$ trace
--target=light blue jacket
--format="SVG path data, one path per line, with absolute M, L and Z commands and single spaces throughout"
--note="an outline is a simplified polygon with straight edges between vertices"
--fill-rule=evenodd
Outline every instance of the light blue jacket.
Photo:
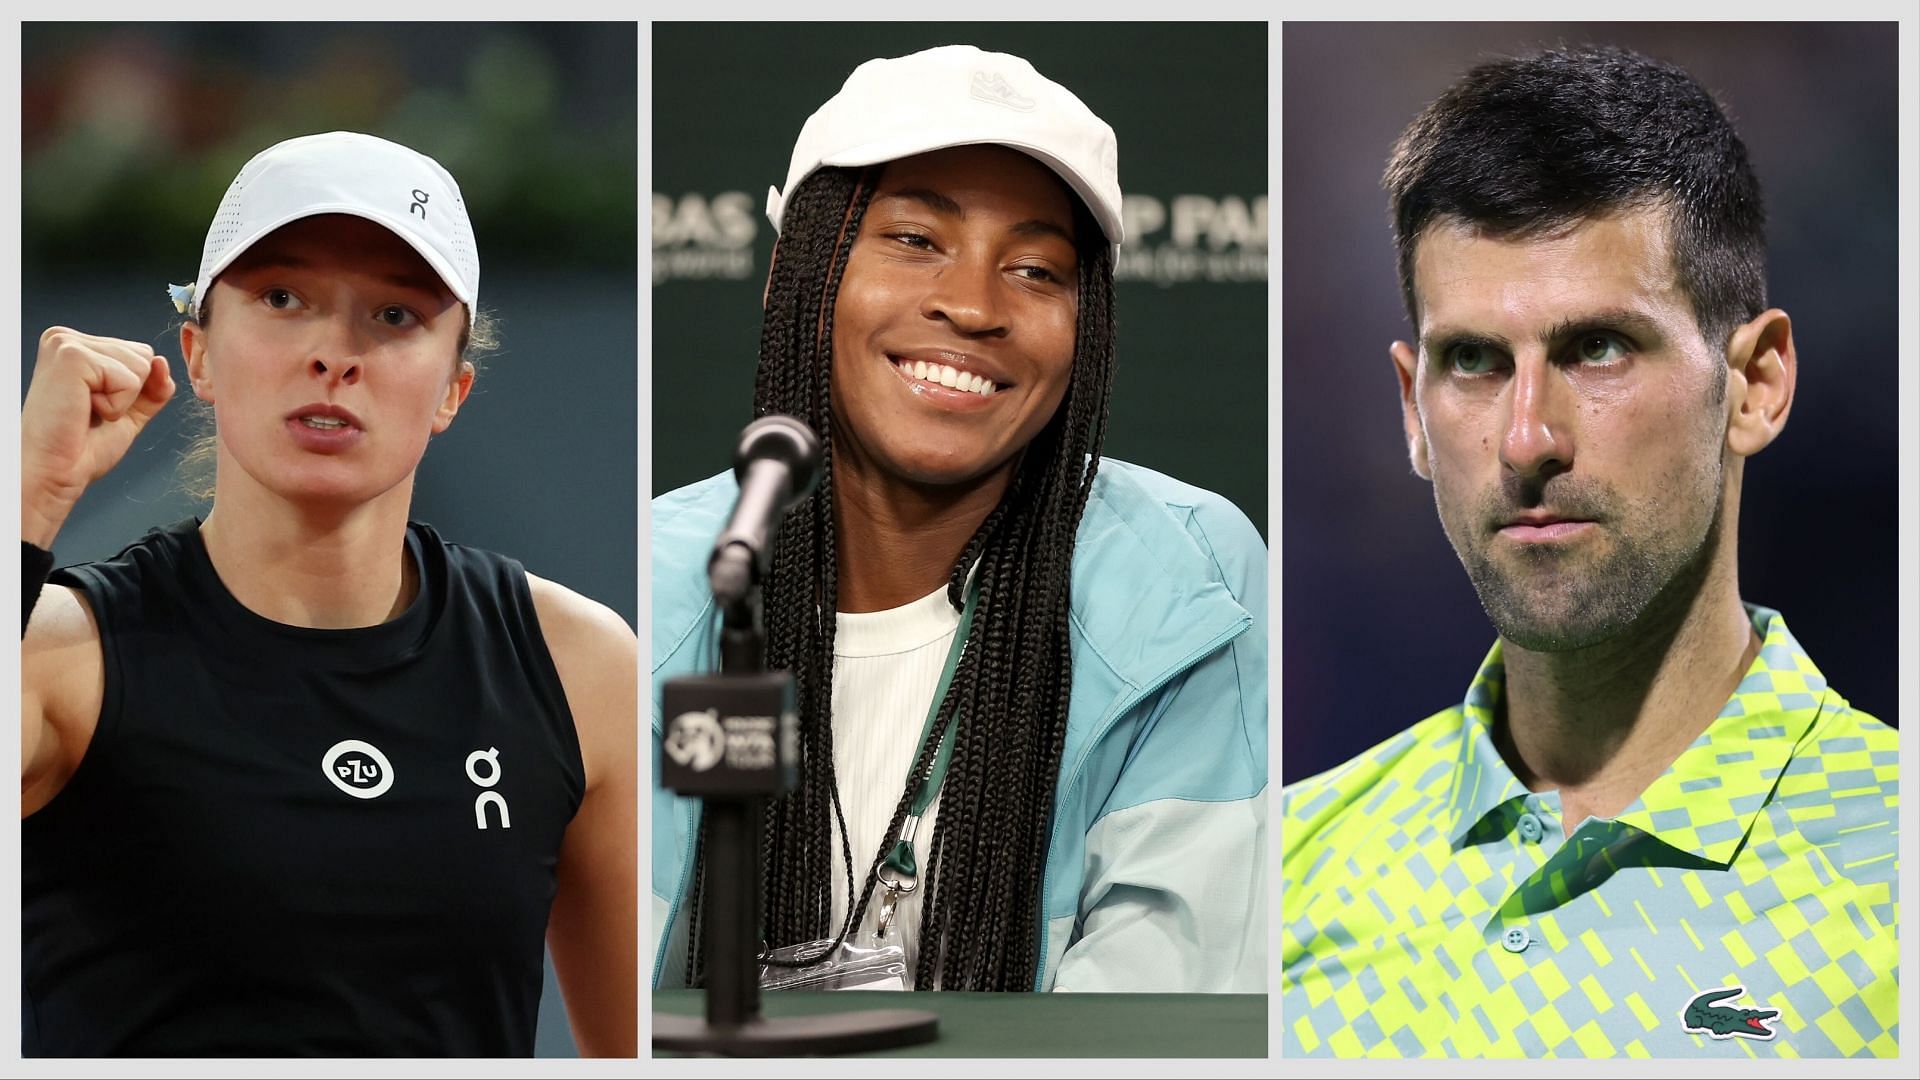
M 1071 650 L 1074 679 L 1043 890 L 1038 990 L 1265 992 L 1267 971 L 1267 550 L 1246 516 L 1224 498 L 1144 468 L 1103 460 L 1078 533 L 1072 575 Z M 658 777 L 662 724 L 659 689 L 668 678 L 697 671 L 715 649 L 705 562 L 736 496 L 730 472 L 661 496 L 652 502 L 652 642 L 654 775 Z M 688 922 L 683 912 L 699 804 L 655 787 L 652 810 L 652 906 L 656 987 L 683 986 Z

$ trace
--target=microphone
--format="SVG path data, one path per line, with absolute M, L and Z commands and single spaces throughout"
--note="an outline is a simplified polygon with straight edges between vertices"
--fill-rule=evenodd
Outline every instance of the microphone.
M 803 499 L 817 483 L 821 455 L 819 440 L 806 424 L 792 417 L 776 414 L 757 419 L 744 429 L 733 461 L 740 492 L 729 520 L 716 540 L 708 566 L 711 591 L 723 607 L 744 601 L 752 587 L 764 576 L 770 558 L 773 536 L 784 514 Z

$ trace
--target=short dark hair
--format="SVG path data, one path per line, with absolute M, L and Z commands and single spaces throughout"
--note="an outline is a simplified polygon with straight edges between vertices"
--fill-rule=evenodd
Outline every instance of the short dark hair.
M 1526 237 L 1614 211 L 1651 206 L 1666 207 L 1676 277 L 1709 344 L 1722 348 L 1732 330 L 1765 309 L 1765 241 L 1762 196 L 1741 139 L 1709 92 L 1684 70 L 1618 47 L 1580 46 L 1491 61 L 1474 67 L 1421 113 L 1397 141 L 1386 171 L 1404 302 L 1417 328 L 1419 317 L 1413 279 L 1414 250 L 1423 232 L 1438 219 L 1455 218 L 1503 237 Z

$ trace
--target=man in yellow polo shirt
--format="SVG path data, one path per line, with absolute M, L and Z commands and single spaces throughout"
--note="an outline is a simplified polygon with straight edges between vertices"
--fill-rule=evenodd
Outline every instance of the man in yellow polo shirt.
M 1745 148 L 1711 97 L 1686 72 L 1619 49 L 1575 48 L 1480 65 L 1425 110 L 1397 144 L 1386 173 L 1414 342 L 1392 345 L 1413 469 L 1433 483 L 1439 517 L 1499 636 L 1462 701 L 1348 763 L 1283 791 L 1282 1047 L 1286 1055 L 1786 1057 L 1896 1054 L 1896 734 L 1830 688 L 1777 612 L 1741 601 L 1736 572 L 1743 466 L 1784 428 L 1798 372 L 1788 315 L 1765 305 L 1763 209 Z

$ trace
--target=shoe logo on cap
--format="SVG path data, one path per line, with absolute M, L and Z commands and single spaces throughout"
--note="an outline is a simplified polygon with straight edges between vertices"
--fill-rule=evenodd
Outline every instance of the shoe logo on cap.
M 348 739 L 337 743 L 324 754 L 322 765 L 323 774 L 342 792 L 359 799 L 373 799 L 389 790 L 393 782 L 393 770 L 382 752 L 371 744 L 360 740 Z
M 1035 101 L 1020 94 L 1000 75 L 984 71 L 974 71 L 972 75 L 970 93 L 974 98 L 1023 112 L 1031 111 L 1035 106 Z
M 419 189 L 413 189 L 410 193 L 413 200 L 409 207 L 409 213 L 417 213 L 424 221 L 427 216 L 425 205 L 429 202 L 429 194 Z

